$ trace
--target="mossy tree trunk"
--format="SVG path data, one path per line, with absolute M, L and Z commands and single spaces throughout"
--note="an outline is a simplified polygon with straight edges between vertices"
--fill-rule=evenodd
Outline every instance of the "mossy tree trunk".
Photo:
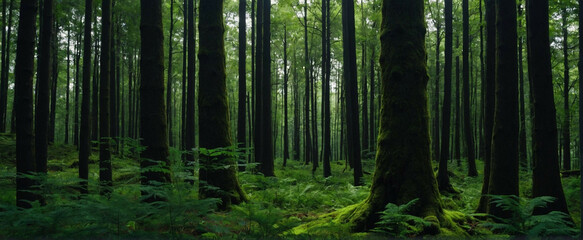
M 528 23 L 527 28 L 529 78 L 533 85 L 532 92 L 534 99 L 534 129 L 533 136 L 534 148 L 533 185 L 533 197 L 546 196 L 551 196 L 557 198 L 554 202 L 550 203 L 546 208 L 537 210 L 538 213 L 547 213 L 551 211 L 560 211 L 569 214 L 561 182 L 559 170 L 558 145 L 557 146 L 558 139 L 556 113 L 554 101 L 553 84 L 551 64 L 551 56 L 549 38 L 549 26 L 548 1 L 539 1 L 527 0 L 527 19 Z
M 91 88 L 90 84 L 91 70 L 91 47 L 92 38 L 91 34 L 92 30 L 91 25 L 93 16 L 93 0 L 85 0 L 84 30 L 83 55 L 83 61 L 82 92 L 81 117 L 79 147 L 79 178 L 83 180 L 80 183 L 81 188 L 80 189 L 82 194 L 88 194 L 89 162 L 89 157 L 91 152 L 90 139 L 91 131 L 90 126 L 92 120 L 90 116 L 90 101 L 91 93 L 90 95 Z
M 199 94 L 198 98 L 200 131 L 199 135 L 201 148 L 212 149 L 230 147 L 232 143 L 230 132 L 229 111 L 226 84 L 224 38 L 225 31 L 223 17 L 223 0 L 201 0 L 199 20 L 200 44 L 198 57 L 200 62 L 199 67 Z M 237 176 L 236 159 L 223 155 L 218 156 L 202 155 L 200 171 L 200 197 L 205 198 L 213 197 L 222 199 L 220 209 L 228 209 L 231 204 L 236 204 L 246 201 L 246 196 L 239 184 Z M 210 186 L 219 187 L 220 191 L 214 190 Z
M 363 175 L 361 160 L 361 151 L 359 137 L 359 127 L 358 112 L 359 114 L 358 99 L 357 75 L 356 66 L 356 48 L 355 31 L 354 8 L 354 2 L 350 0 L 343 0 L 342 3 L 343 47 L 344 71 L 344 81 L 343 85 L 345 89 L 346 111 L 347 132 L 348 160 L 354 170 L 354 185 L 358 186 L 363 184 L 361 179 Z
M 452 23 L 453 21 L 452 0 L 445 0 L 445 50 L 444 83 L 444 87 L 443 114 L 441 142 L 441 148 L 439 162 L 439 171 L 437 177 L 438 184 L 440 191 L 450 192 L 454 192 L 453 188 L 450 183 L 447 164 L 450 158 L 449 153 L 450 123 L 451 107 L 451 92 L 452 64 L 453 42 L 453 28 Z
M 111 0 L 102 0 L 102 19 L 101 42 L 100 72 L 99 121 L 100 142 L 99 167 L 99 179 L 102 186 L 101 193 L 106 195 L 111 192 L 112 182 L 112 170 L 110 146 L 110 79 L 110 65 L 111 29 Z
M 436 180 L 431 167 L 431 159 L 429 129 L 429 118 L 427 102 L 427 88 L 428 78 L 426 66 L 424 1 L 420 0 L 411 1 L 391 0 L 384 0 L 382 10 L 383 18 L 381 28 L 381 53 L 380 62 L 382 71 L 381 86 L 382 94 L 380 128 L 375 171 L 369 197 L 355 209 L 348 220 L 354 224 L 354 230 L 361 231 L 372 229 L 379 216 L 378 212 L 383 211 L 387 203 L 404 204 L 419 197 L 419 202 L 412 214 L 422 216 L 433 216 L 443 220 L 443 211 Z
M 24 208 L 28 208 L 32 207 L 30 201 L 36 200 L 36 196 L 31 191 L 34 184 L 33 180 L 21 174 L 31 174 L 35 171 L 34 146 L 33 119 L 33 91 L 34 59 L 34 51 L 36 31 L 36 19 L 39 5 L 37 0 L 23 1 L 20 5 L 16 59 L 15 62 L 15 96 L 14 103 L 16 126 L 16 170 L 17 174 L 16 181 L 16 206 Z
M 140 124 L 140 137 L 142 138 L 141 145 L 145 147 L 140 156 L 141 178 L 141 184 L 153 186 L 170 181 L 170 177 L 167 171 L 159 170 L 169 168 L 168 134 L 167 129 L 164 89 L 164 39 L 162 20 L 162 4 L 161 0 L 141 0 L 141 15 L 140 28 L 141 48 L 142 58 L 141 56 L 140 68 L 142 80 L 140 86 Z M 149 202 L 163 199 L 161 197 L 153 195 L 144 200 Z M 146 191 L 142 191 L 142 195 L 148 195 L 152 193 Z
M 495 96 L 495 61 L 496 57 L 495 53 L 496 41 L 495 43 L 496 36 L 495 21 L 496 23 L 495 6 L 495 0 L 486 0 L 485 2 L 486 12 L 485 10 L 486 16 L 486 74 L 485 78 L 486 90 L 485 94 L 484 133 L 484 151 L 485 151 L 483 183 L 481 192 L 482 194 L 476 212 L 485 213 L 487 210 L 488 199 L 486 195 L 488 194 L 489 188 L 491 154 L 492 132 L 494 116 Z
M 489 189 L 488 194 L 493 195 L 519 195 L 518 168 L 518 76 L 517 49 L 517 25 L 516 0 L 495 0 L 496 12 L 496 39 L 495 96 L 494 123 L 492 133 L 491 157 L 490 170 Z M 501 209 L 490 202 L 488 208 L 488 213 L 500 217 L 509 217 L 510 213 Z

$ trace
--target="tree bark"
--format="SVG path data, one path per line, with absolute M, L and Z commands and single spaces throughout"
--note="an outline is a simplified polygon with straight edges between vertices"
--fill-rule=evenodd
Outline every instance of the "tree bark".
M 431 159 L 427 97 L 427 85 L 428 79 L 426 67 L 424 1 L 420 0 L 413 1 L 385 0 L 382 9 L 383 19 L 381 27 L 381 54 L 380 61 L 383 75 L 381 84 L 382 94 L 380 130 L 375 171 L 369 197 L 363 203 L 356 205 L 355 210 L 347 215 L 348 219 L 353 224 L 353 231 L 365 231 L 373 228 L 380 217 L 377 213 L 385 209 L 386 203 L 404 204 L 418 197 L 419 201 L 411 213 L 420 217 L 433 216 L 439 219 L 443 219 L 443 211 L 436 180 L 431 167 Z
M 167 75 L 166 98 L 166 115 L 168 131 L 168 142 L 169 146 L 174 146 L 173 121 L 172 107 L 173 103 L 172 99 L 173 93 L 173 84 L 174 80 L 173 75 L 173 48 L 174 26 L 174 0 L 171 0 L 170 7 L 170 26 L 168 40 L 168 70 Z
M 347 136 L 348 154 L 348 160 L 354 169 L 354 185 L 358 186 L 363 184 L 362 180 L 361 149 L 360 150 L 358 115 L 359 111 L 358 102 L 358 94 L 357 83 L 355 33 L 354 6 L 354 1 L 342 0 L 342 7 L 343 42 L 344 64 L 344 81 L 346 101 Z M 386 0 L 385 0 L 384 4 L 388 4 Z
M 556 111 L 554 102 L 553 83 L 551 64 L 551 56 L 549 38 L 549 6 L 547 1 L 539 1 L 527 0 L 526 6 L 527 16 L 527 28 L 528 68 L 529 76 L 532 86 L 534 100 L 534 125 L 533 140 L 534 144 L 533 189 L 533 197 L 546 196 L 551 196 L 557 199 L 553 202 L 549 203 L 546 208 L 540 208 L 535 210 L 535 214 L 545 214 L 552 211 L 560 211 L 569 214 L 561 182 L 560 174 L 557 142 L 558 138 L 556 118 Z
M 496 56 L 495 79 L 496 90 L 495 95 L 494 123 L 492 133 L 490 181 L 488 194 L 493 195 L 519 195 L 518 174 L 518 130 L 516 127 L 518 123 L 518 88 L 517 37 L 517 24 L 516 1 L 500 0 L 496 0 Z M 510 212 L 506 211 L 490 202 L 488 207 L 488 213 L 498 217 L 509 217 Z
M 93 4 L 93 0 L 85 0 L 84 31 L 83 56 L 83 69 L 82 92 L 81 117 L 79 150 L 79 178 L 83 180 L 80 183 L 80 190 L 82 194 L 88 194 L 89 157 L 91 152 L 90 143 L 90 136 L 91 131 L 90 126 L 92 120 L 90 114 L 90 96 L 91 58 L 92 29 L 91 26 L 92 22 Z
M 199 134 L 201 148 L 214 149 L 228 147 L 232 145 L 230 133 L 229 112 L 226 83 L 224 39 L 223 0 L 201 0 L 200 5 L 199 25 L 200 37 L 200 45 L 198 57 L 200 62 L 199 67 L 199 94 L 198 98 L 200 130 Z M 219 209 L 228 209 L 231 204 L 238 204 L 247 200 L 246 196 L 239 184 L 237 177 L 236 159 L 225 155 L 211 157 L 203 154 L 201 158 L 200 179 L 200 197 L 205 198 L 214 197 L 222 199 Z M 218 187 L 221 191 L 211 190 L 210 186 Z M 267 9 L 270 1 L 265 1 Z
M 463 85 L 462 89 L 463 101 L 463 121 L 467 155 L 468 161 L 468 175 L 473 177 L 477 176 L 477 171 L 475 161 L 475 150 L 472 127 L 470 120 L 470 84 L 469 53 L 470 49 L 469 26 L 469 19 L 468 0 L 463 0 L 462 4 L 463 12 Z
M 325 178 L 331 176 L 330 157 L 331 159 L 331 131 L 330 120 L 331 116 L 330 111 L 330 43 L 329 17 L 328 18 L 329 6 L 329 0 L 322 0 L 322 77 L 323 81 L 322 92 L 322 99 L 323 109 L 322 118 L 324 127 L 323 132 L 323 175 Z M 362 140 L 366 141 L 369 139 L 364 139 Z
M 185 165 L 194 175 L 194 155 L 193 150 L 196 144 L 195 141 L 195 85 L 196 87 L 195 78 L 195 56 L 196 52 L 195 45 L 195 27 L 194 8 L 195 0 L 189 0 L 187 12 L 188 12 L 188 50 L 187 84 L 186 117 L 184 143 L 185 143 L 186 159 Z
M 67 42 L 66 49 L 67 47 L 66 55 L 67 53 L 66 59 L 67 63 L 66 70 L 67 71 L 65 91 L 65 102 L 66 108 L 65 106 L 64 132 L 64 142 L 65 144 L 69 144 L 69 134 L 70 136 L 69 129 L 69 122 L 70 116 L 69 112 L 70 104 L 70 72 L 71 58 L 70 60 L 71 53 L 70 49 L 71 33 L 71 26 L 69 26 L 67 32 Z
M 6 36 L 6 27 L 11 28 L 11 25 L 6 26 L 7 5 L 7 1 L 5 0 L 2 3 L 2 26 L 4 26 L 2 29 L 2 40 L 1 38 L 2 43 L 0 60 L 1 64 L 0 71 L 0 132 L 6 132 L 6 123 L 7 101 L 8 83 L 8 79 L 4 79 L 5 72 L 7 71 L 6 64 L 6 56 L 9 50 L 6 46 L 8 42 Z
M 237 138 L 237 147 L 244 149 L 247 147 L 246 142 L 246 127 L 245 118 L 247 110 L 245 102 L 246 94 L 246 51 L 247 47 L 246 26 L 246 0 L 240 0 L 239 3 L 239 63 L 238 67 L 239 72 L 238 93 L 238 103 Z M 244 162 L 245 164 L 245 158 L 243 155 L 239 160 L 239 171 L 244 171 L 245 169 Z M 286 120 L 287 123 L 287 117 Z
M 528 166 L 527 158 L 526 139 L 526 112 L 524 84 L 524 78 L 523 55 L 523 38 L 521 34 L 518 39 L 518 48 L 519 88 L 519 121 L 520 125 L 519 132 L 519 162 L 521 169 L 527 170 Z M 518 14 L 520 19 L 523 13 L 521 2 L 521 0 L 519 0 L 519 5 Z M 522 22 L 523 21 L 519 20 L 519 26 L 522 26 Z
M 18 123 L 16 126 L 16 168 L 17 175 L 16 180 L 16 206 L 23 208 L 28 208 L 32 207 L 30 201 L 34 201 L 38 198 L 31 191 L 35 182 L 22 174 L 31 174 L 35 171 L 34 148 L 33 119 L 33 91 L 34 59 L 34 51 L 36 32 L 36 20 L 38 8 L 38 1 L 33 0 L 31 1 L 23 1 L 20 5 L 16 58 L 15 63 L 15 104 L 14 108 L 15 118 Z
M 140 163 L 141 171 L 141 184 L 144 186 L 157 186 L 161 183 L 165 183 L 170 181 L 170 177 L 168 172 L 169 166 L 168 133 L 165 113 L 166 113 L 164 98 L 164 51 L 163 47 L 164 39 L 162 20 L 162 0 L 141 0 L 141 16 L 140 26 L 141 48 L 142 58 L 141 56 L 140 68 L 142 79 L 140 86 L 140 108 L 144 110 L 140 112 L 140 127 L 141 145 L 145 147 L 141 154 L 141 159 Z M 158 201 L 165 198 L 154 193 L 143 201 L 149 202 Z M 152 193 L 142 189 L 142 196 L 146 196 Z
M 305 95 L 304 110 L 305 108 L 304 117 L 305 122 L 304 130 L 305 134 L 304 145 L 305 158 L 304 160 L 306 165 L 312 161 L 312 146 L 310 126 L 310 87 L 309 80 L 310 82 L 309 70 L 308 70 L 310 66 L 309 61 L 308 37 L 307 24 L 308 24 L 307 19 L 308 14 L 307 7 L 307 0 L 305 0 L 304 3 L 304 57 L 304 64 L 305 86 Z
M 284 114 L 284 119 L 283 150 L 283 166 L 285 167 L 289 158 L 289 136 L 288 127 L 289 129 L 288 122 L 288 87 L 289 79 L 288 62 L 287 51 L 288 53 L 287 32 L 287 26 L 288 25 L 284 24 L 284 79 L 284 98 L 283 102 Z
M 99 179 L 101 187 L 100 192 L 103 195 L 107 195 L 111 193 L 111 187 L 113 186 L 112 177 L 112 170 L 110 146 L 110 95 L 110 69 L 111 65 L 110 61 L 111 33 L 111 0 L 102 0 L 102 19 L 101 42 L 100 75 L 100 97 L 99 106 L 100 110 L 99 117 L 100 146 L 99 163 Z
M 562 46 L 563 50 L 564 80 L 563 85 L 563 107 L 564 115 L 562 128 L 563 145 L 562 143 L 563 151 L 563 170 L 571 170 L 571 152 L 570 147 L 571 143 L 570 138 L 570 104 L 569 100 L 570 84 L 569 68 L 568 51 L 568 40 L 567 17 L 567 13 L 566 8 L 562 8 L 561 13 L 563 42 Z

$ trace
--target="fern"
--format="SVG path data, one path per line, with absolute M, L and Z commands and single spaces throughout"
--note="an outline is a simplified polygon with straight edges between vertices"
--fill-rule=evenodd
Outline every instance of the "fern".
M 545 196 L 538 197 L 531 199 L 522 198 L 512 195 L 490 195 L 492 203 L 503 210 L 511 213 L 511 218 L 501 218 L 490 215 L 486 215 L 496 220 L 496 222 L 489 222 L 482 224 L 485 227 L 491 228 L 492 231 L 513 235 L 524 236 L 574 236 L 578 234 L 578 230 L 573 228 L 570 220 L 570 216 L 562 212 L 555 211 L 542 215 L 533 215 L 534 209 L 544 207 L 555 200 L 555 197 Z
M 392 203 L 387 204 L 384 211 L 380 212 L 380 220 L 377 224 L 377 227 L 372 230 L 375 232 L 384 233 L 396 237 L 414 236 L 420 234 L 423 230 L 431 225 L 431 223 L 419 217 L 407 214 L 411 209 L 417 203 L 419 199 L 415 199 L 407 203 L 400 206 L 398 206 Z

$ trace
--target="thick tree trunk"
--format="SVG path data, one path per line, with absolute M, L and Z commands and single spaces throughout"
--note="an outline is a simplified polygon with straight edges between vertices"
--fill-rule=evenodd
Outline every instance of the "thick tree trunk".
M 36 196 L 31 191 L 35 182 L 31 179 L 21 174 L 31 174 L 35 171 L 34 148 L 33 117 L 33 91 L 34 57 L 34 51 L 36 31 L 36 20 L 38 8 L 38 1 L 32 0 L 21 2 L 19 16 L 17 47 L 15 66 L 15 104 L 14 108 L 15 118 L 18 123 L 16 126 L 16 170 L 17 174 L 16 181 L 16 206 L 24 208 L 28 208 L 32 207 L 30 201 L 36 200 Z
M 224 39 L 223 0 L 200 0 L 200 18 L 199 22 L 200 40 L 200 45 L 198 57 L 200 62 L 199 67 L 199 94 L 198 98 L 200 131 L 199 135 L 201 148 L 214 149 L 228 147 L 232 145 L 230 134 L 229 112 L 226 83 Z M 204 154 L 201 158 L 200 179 L 200 197 L 205 198 L 213 197 L 222 199 L 219 209 L 228 209 L 231 204 L 238 204 L 247 200 L 245 194 L 241 188 L 237 179 L 236 160 L 225 155 L 213 157 Z M 210 186 L 219 187 L 219 191 L 210 189 Z M 269 0 L 265 3 L 270 4 Z
M 245 118 L 247 110 L 245 102 L 246 94 L 246 50 L 247 46 L 246 27 L 246 0 L 240 0 L 239 3 L 239 62 L 238 69 L 239 73 L 238 90 L 238 110 L 237 133 L 237 147 L 242 148 L 246 148 L 246 127 Z M 239 159 L 239 171 L 244 171 L 245 169 L 244 162 L 245 164 L 245 158 L 244 156 Z
M 473 177 L 477 176 L 477 172 L 475 160 L 475 151 L 473 133 L 472 126 L 470 120 L 470 84 L 469 53 L 470 49 L 469 26 L 469 19 L 468 0 L 463 0 L 463 44 L 463 85 L 462 89 L 463 101 L 463 120 L 466 148 L 468 164 L 468 175 Z
M 91 152 L 90 145 L 90 132 L 91 134 L 90 126 L 92 120 L 90 114 L 90 96 L 91 58 L 91 46 L 92 38 L 91 34 L 92 30 L 91 26 L 93 9 L 93 0 L 85 0 L 84 32 L 83 55 L 83 69 L 82 92 L 81 117 L 79 152 L 79 178 L 83 180 L 80 183 L 82 195 L 88 193 L 89 158 Z
M 443 216 L 442 206 L 436 180 L 431 169 L 431 159 L 427 97 L 427 84 L 428 80 L 426 66 L 424 5 L 422 0 L 413 1 L 385 0 L 383 4 L 383 19 L 381 27 L 381 42 L 382 94 L 380 130 L 375 171 L 369 197 L 362 203 L 356 206 L 353 212 L 346 216 L 353 225 L 353 230 L 362 231 L 372 229 L 379 218 L 378 212 L 382 211 L 387 203 L 404 204 L 418 197 L 419 201 L 411 214 L 422 216 L 434 216 L 441 220 Z M 401 34 L 392 34 L 388 29 L 396 31 Z
M 489 187 L 488 195 L 519 195 L 518 176 L 518 130 L 516 127 L 518 124 L 518 88 L 517 37 L 517 24 L 516 1 L 500 0 L 496 0 L 496 56 L 495 79 L 496 91 L 495 96 L 494 123 L 492 133 L 491 157 Z M 503 210 L 490 202 L 488 208 L 488 213 L 498 217 L 508 217 L 510 213 Z
M 112 170 L 110 146 L 110 74 L 111 63 L 110 65 L 111 29 L 111 0 L 102 0 L 102 19 L 101 42 L 100 75 L 100 100 L 99 105 L 100 109 L 99 118 L 100 118 L 99 125 L 100 152 L 99 157 L 99 179 L 101 186 L 100 193 L 104 195 L 111 193 L 111 187 L 113 186 L 112 177 Z
M 487 39 L 486 44 L 486 68 L 485 83 L 486 85 L 485 94 L 484 135 L 485 140 L 484 145 L 485 156 L 484 163 L 484 172 L 482 189 L 481 191 L 482 195 L 476 212 L 484 213 L 487 211 L 488 201 L 489 201 L 487 195 L 489 190 L 490 176 L 491 151 L 492 137 L 492 131 L 494 118 L 495 98 L 495 85 L 496 47 L 496 31 L 495 24 L 496 20 L 495 9 L 495 0 L 485 0 L 486 14 L 486 35 Z
M 441 142 L 441 148 L 439 162 L 439 171 L 437 176 L 437 180 L 440 191 L 451 192 L 455 191 L 451 185 L 449 177 L 447 163 L 450 158 L 449 153 L 450 122 L 451 104 L 451 89 L 453 42 L 453 29 L 452 25 L 453 19 L 452 5 L 452 0 L 445 0 L 445 61 L 444 72 L 444 89 L 443 114 Z
M 261 173 L 265 176 L 274 176 L 274 166 L 272 138 L 273 138 L 272 132 L 272 113 L 271 109 L 272 105 L 271 90 L 272 89 L 271 82 L 271 49 L 270 45 L 271 39 L 271 0 L 263 0 L 263 10 L 261 14 L 263 15 L 262 33 L 263 37 L 262 56 L 263 65 L 262 72 L 262 81 L 259 90 L 262 96 L 262 109 L 258 110 L 261 114 L 263 126 L 262 137 L 263 147 L 258 149 L 262 152 L 262 165 L 260 168 Z
M 323 175 L 325 178 L 331 176 L 330 158 L 331 158 L 331 132 L 330 119 L 331 117 L 330 110 L 330 42 L 328 24 L 329 26 L 329 18 L 327 15 L 329 11 L 329 0 L 322 0 L 322 78 L 323 82 L 322 87 L 322 103 L 323 107 L 322 118 L 324 127 L 323 130 Z M 368 141 L 368 139 L 363 139 L 363 141 Z
M 164 39 L 162 20 L 162 0 L 141 0 L 141 16 L 140 26 L 141 48 L 142 56 L 140 64 L 140 68 L 142 79 L 140 86 L 140 107 L 148 111 L 140 111 L 140 126 L 141 146 L 145 147 L 140 156 L 142 160 L 140 162 L 141 170 L 141 185 L 153 186 L 170 181 L 170 177 L 168 171 L 156 170 L 151 169 L 169 169 L 168 133 L 165 113 L 166 113 L 164 98 L 164 61 L 163 59 L 164 51 L 163 47 Z M 163 195 L 158 197 L 155 193 L 144 200 L 147 202 L 151 202 L 164 199 Z M 153 193 L 142 190 L 142 197 Z
M 553 84 L 551 64 L 551 58 L 549 38 L 549 3 L 546 1 L 539 1 L 527 0 L 526 6 L 527 16 L 527 29 L 528 67 L 529 76 L 532 86 L 534 100 L 534 125 L 533 140 L 534 144 L 533 189 L 533 197 L 546 196 L 551 196 L 557 199 L 553 202 L 548 204 L 546 208 L 539 209 L 535 210 L 537 214 L 543 214 L 553 211 L 559 211 L 569 214 L 561 182 L 559 170 L 559 162 L 557 145 L 558 139 L 556 117 L 556 111 L 554 101 Z
M 356 48 L 355 31 L 354 8 L 354 1 L 344 0 L 342 2 L 343 47 L 344 61 L 344 81 L 346 101 L 347 136 L 348 154 L 348 160 L 354 169 L 354 185 L 358 186 L 363 184 L 362 180 L 361 149 L 360 150 L 358 115 L 359 111 L 358 100 L 356 61 Z

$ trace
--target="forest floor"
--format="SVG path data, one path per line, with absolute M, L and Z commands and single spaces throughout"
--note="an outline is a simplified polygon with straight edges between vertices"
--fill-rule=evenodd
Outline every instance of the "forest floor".
M 180 166 L 180 152 L 172 149 L 170 158 L 176 166 L 171 169 L 173 183 L 151 190 L 166 197 L 167 202 L 150 204 L 140 202 L 139 167 L 138 161 L 130 157 L 129 148 L 124 148 L 124 158 L 119 154 L 113 158 L 114 187 L 109 199 L 99 195 L 97 189 L 98 172 L 97 153 L 90 157 L 90 194 L 80 199 L 77 189 L 78 154 L 74 146 L 57 144 L 49 147 L 48 179 L 42 182 L 47 205 L 43 206 L 36 204 L 32 209 L 21 210 L 15 209 L 15 144 L 13 135 L 0 135 L 0 239 L 11 238 L 23 239 L 38 238 L 73 239 L 121 239 L 132 238 L 163 239 L 216 238 L 239 239 L 265 239 L 282 238 L 305 239 L 384 239 L 397 236 L 406 237 L 418 236 L 421 231 L 415 231 L 415 224 L 405 226 L 406 231 L 398 233 L 368 233 L 350 234 L 343 224 L 329 224 L 295 236 L 291 228 L 320 219 L 332 212 L 360 202 L 368 196 L 374 165 L 373 153 L 363 163 L 365 186 L 352 186 L 352 171 L 346 168 L 344 161 L 332 161 L 332 177 L 323 178 L 321 165 L 313 176 L 311 166 L 295 160 L 289 160 L 286 168 L 282 167 L 282 159 L 276 159 L 276 177 L 264 177 L 248 171 L 239 173 L 239 180 L 250 201 L 232 208 L 230 212 L 217 212 L 213 210 L 216 200 L 197 200 L 197 178 L 190 177 Z M 476 209 L 481 192 L 483 162 L 478 160 L 479 177 L 467 177 L 466 163 L 450 162 L 451 183 L 461 194 L 442 196 L 445 208 L 471 215 Z M 570 212 L 576 226 L 580 225 L 579 177 L 562 178 Z M 482 238 L 493 236 L 485 221 L 477 220 L 462 227 L 468 233 L 457 237 L 472 236 Z M 523 170 L 520 174 L 520 196 L 531 196 L 531 175 Z M 194 186 L 184 179 L 195 180 Z M 509 235 L 495 235 L 501 237 Z

